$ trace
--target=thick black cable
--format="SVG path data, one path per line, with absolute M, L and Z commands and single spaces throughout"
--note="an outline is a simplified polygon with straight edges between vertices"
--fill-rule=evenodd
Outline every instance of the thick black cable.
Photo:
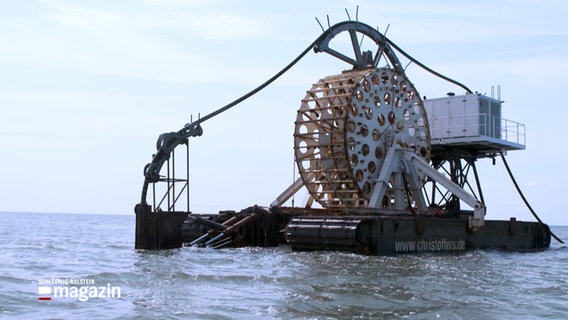
M 140 204 L 146 204 L 146 198 L 151 178 L 155 179 L 158 175 L 162 165 L 169 155 L 170 151 L 168 150 L 175 148 L 189 137 L 192 136 L 199 136 L 203 133 L 199 124 L 233 107 L 254 95 L 266 87 L 277 79 L 290 69 L 300 60 L 331 31 L 327 30 L 311 44 L 298 56 L 280 71 L 256 88 L 225 106 L 206 115 L 191 123 L 186 124 L 182 129 L 178 130 L 176 134 L 169 135 L 172 139 L 168 141 L 167 149 L 158 148 L 158 151 L 153 158 L 151 163 L 146 166 L 144 170 L 145 179 L 143 185 Z M 155 177 L 151 177 L 153 173 Z
M 192 124 L 198 124 L 203 122 L 233 107 L 254 95 L 269 85 L 285 73 L 290 69 L 298 62 L 315 46 L 321 41 L 321 39 L 326 33 L 319 37 L 311 44 L 291 62 L 280 71 L 256 88 L 244 95 L 223 107 L 197 120 Z
M 158 152 L 151 162 L 145 169 L 145 179 L 143 187 L 142 198 L 141 203 L 145 203 L 145 200 L 149 183 L 149 174 L 158 173 L 165 158 L 166 154 L 170 154 L 168 150 L 174 148 L 190 136 L 199 136 L 203 133 L 199 124 L 237 105 L 260 91 L 269 85 L 289 70 L 298 62 L 313 48 L 322 42 L 330 33 L 334 32 L 334 28 L 331 27 L 324 32 L 311 44 L 291 62 L 280 71 L 256 88 L 244 95 L 223 107 L 218 109 L 195 121 L 187 124 L 177 132 L 177 136 L 169 134 L 168 149 L 163 149 L 159 148 Z M 383 36 L 386 41 L 392 45 L 397 50 L 409 59 L 426 70 L 441 78 L 457 85 L 465 89 L 470 93 L 472 92 L 462 84 L 438 73 L 427 67 L 409 55 L 397 46 L 390 40 Z M 153 170 L 146 170 L 150 165 Z
M 425 70 L 440 78 L 445 80 L 458 86 L 466 90 L 467 93 L 473 93 L 468 87 L 461 83 L 457 81 L 443 75 L 431 69 L 420 62 L 404 51 L 399 47 L 392 41 L 385 36 L 385 40 L 396 50 L 406 57 L 406 58 L 410 60 Z
M 506 169 L 512 181 L 520 196 L 529 210 L 533 215 L 539 223 L 544 224 L 533 209 L 525 197 L 515 179 L 502 152 L 500 155 L 502 159 Z M 559 238 L 551 231 L 550 232 L 552 237 L 558 241 L 560 243 L 564 244 L 564 242 Z

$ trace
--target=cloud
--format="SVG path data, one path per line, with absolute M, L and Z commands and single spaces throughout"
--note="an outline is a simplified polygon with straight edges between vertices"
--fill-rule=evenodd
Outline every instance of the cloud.
M 55 16 L 58 21 L 72 28 L 83 29 L 96 36 L 103 36 L 107 38 L 118 38 L 123 39 L 123 34 L 137 39 L 149 36 L 144 33 L 145 29 L 154 28 L 166 29 L 171 28 L 177 28 L 190 32 L 194 35 L 203 39 L 212 39 L 217 40 L 243 38 L 254 36 L 263 30 L 261 22 L 257 19 L 252 19 L 227 12 L 208 10 L 204 13 L 196 13 L 186 7 L 177 7 L 170 4 L 164 6 L 165 2 L 157 1 L 153 5 L 139 11 L 106 9 L 89 6 L 79 6 L 51 0 L 47 2 L 58 12 Z
M 28 16 L 18 33 L 11 30 L 0 32 L 3 48 L 0 48 L 0 60 L 15 65 L 34 66 L 81 71 L 94 74 L 133 77 L 167 81 L 188 81 L 207 74 L 206 67 L 216 63 L 206 45 L 210 41 L 233 41 L 257 36 L 266 31 L 262 21 L 222 11 L 189 10 L 192 7 L 165 5 L 160 2 L 148 2 L 133 9 L 125 7 L 127 3 L 111 4 L 124 6 L 119 8 L 103 7 L 97 3 L 82 3 L 52 0 L 46 0 L 41 2 L 45 8 Z

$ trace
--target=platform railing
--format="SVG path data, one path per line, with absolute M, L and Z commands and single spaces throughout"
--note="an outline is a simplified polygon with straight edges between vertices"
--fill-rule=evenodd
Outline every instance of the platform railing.
M 489 137 L 495 139 L 499 139 L 511 143 L 522 145 L 526 145 L 526 130 L 525 125 L 520 123 L 489 114 L 481 113 L 447 117 L 433 118 L 429 118 L 431 135 L 433 140 L 440 140 L 470 137 Z
M 525 125 L 517 122 L 506 119 L 502 119 L 501 130 L 502 134 L 504 140 L 522 145 L 526 145 L 526 129 Z

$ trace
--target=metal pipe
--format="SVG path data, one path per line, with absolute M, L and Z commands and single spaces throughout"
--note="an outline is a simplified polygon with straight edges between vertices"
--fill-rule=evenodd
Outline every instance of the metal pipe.
M 248 223 L 251 218 L 254 217 L 254 214 L 251 214 L 242 219 L 231 226 L 227 228 L 217 236 L 213 238 L 204 244 L 209 245 L 213 243 L 224 236 L 229 234 L 233 232 L 238 228 L 247 223 Z
M 197 239 L 191 242 L 190 245 L 196 245 L 200 244 L 204 241 L 214 233 L 214 230 L 210 230 Z M 221 224 L 224 226 L 228 226 L 232 224 L 237 218 L 238 217 L 234 216 Z
M 213 221 L 205 219 L 201 217 L 193 215 L 188 215 L 188 219 L 193 221 L 194 222 L 208 227 L 219 231 L 223 231 L 227 229 L 227 227 L 223 225 Z
M 475 180 L 476 182 L 479 195 L 481 203 L 484 205 L 485 205 L 484 197 L 483 194 L 479 178 L 477 170 L 475 163 L 475 159 L 474 161 L 473 159 L 470 165 L 471 167 L 472 165 Z
M 212 244 L 216 242 L 222 238 L 226 236 L 227 235 L 223 232 L 219 234 L 206 242 L 205 243 L 206 246 L 210 246 Z
M 155 183 L 152 183 L 153 195 L 153 210 L 155 213 L 156 209 L 156 188 Z
M 171 207 L 172 208 L 168 207 L 168 211 L 175 211 L 175 205 L 177 200 L 176 196 L 175 187 L 176 183 L 175 176 L 175 149 L 173 149 L 171 154 L 172 158 L 172 197 L 173 202 Z
M 202 236 L 191 242 L 190 243 L 189 245 L 192 246 L 194 246 L 201 243 L 202 242 L 209 236 L 209 232 L 206 232 L 206 233 L 202 235 Z
M 170 158 L 168 158 L 167 163 L 167 176 L 166 180 L 167 188 L 167 194 L 166 192 L 167 198 L 167 207 L 169 212 L 170 204 L 170 166 Z
M 189 139 L 186 139 L 186 186 L 187 184 L 186 196 L 187 204 L 186 202 L 187 208 L 187 212 L 190 212 L 190 199 L 189 180 L 189 169 L 190 171 L 189 162 L 190 157 L 189 148 Z
M 212 245 L 211 247 L 214 249 L 219 249 L 228 245 L 233 242 L 233 239 L 229 238 L 227 240 L 223 241 L 221 241 L 217 244 Z

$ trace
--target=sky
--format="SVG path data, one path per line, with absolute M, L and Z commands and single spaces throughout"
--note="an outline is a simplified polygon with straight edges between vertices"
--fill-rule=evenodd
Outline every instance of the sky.
M 125 1 L 27 0 L 23 1 L 0 1 L 0 165 L 3 170 L 0 186 L 0 211 L 120 214 L 133 215 L 134 205 L 140 201 L 144 165 L 150 161 L 159 134 L 178 130 L 192 119 L 216 110 L 258 86 L 290 62 L 323 32 L 315 18 L 325 26 L 347 20 L 346 8 L 353 20 L 358 9 L 358 20 L 384 31 L 397 45 L 434 70 L 460 81 L 475 91 L 489 95 L 492 87 L 500 84 L 504 118 L 526 124 L 526 150 L 510 152 L 507 159 L 527 199 L 543 220 L 552 225 L 568 225 L 562 200 L 568 195 L 564 125 L 568 117 L 566 93 L 568 86 L 568 2 L 562 0 L 432 1 L 312 1 L 308 0 L 260 1 L 129 0 Z M 202 213 L 236 210 L 255 204 L 267 206 L 294 181 L 293 134 L 295 115 L 306 90 L 323 77 L 339 73 L 350 66 L 330 56 L 311 52 L 284 76 L 252 98 L 203 124 L 204 135 L 190 140 L 191 211 Z M 490 219 L 534 220 L 515 191 L 499 158 L 495 164 L 483 159 L 477 163 Z M 411 63 L 405 72 L 422 96 L 441 97 L 450 91 L 461 94 L 464 90 L 438 79 Z

